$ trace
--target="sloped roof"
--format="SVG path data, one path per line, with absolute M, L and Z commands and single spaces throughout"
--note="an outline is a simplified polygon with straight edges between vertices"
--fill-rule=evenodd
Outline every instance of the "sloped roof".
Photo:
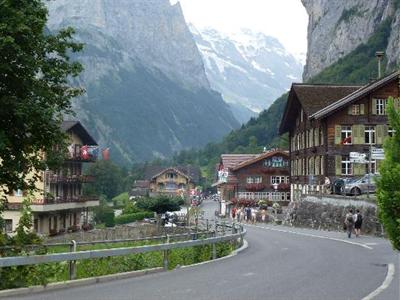
M 177 173 L 182 176 L 188 178 L 186 179 L 192 180 L 192 178 L 186 174 L 182 172 L 176 168 L 172 167 L 171 167 L 163 169 L 161 172 L 160 172 L 156 174 L 151 178 L 154 179 L 167 172 L 172 171 Z
M 224 168 L 233 168 L 243 162 L 248 160 L 253 159 L 260 155 L 261 154 L 222 154 L 221 157 L 221 163 L 223 164 Z
M 390 82 L 396 80 L 400 78 L 400 71 L 396 71 L 382 78 L 364 86 L 334 102 L 327 106 L 317 111 L 310 115 L 310 118 L 320 119 L 325 117 L 348 105 L 357 100 L 380 88 Z
M 65 132 L 73 132 L 79 136 L 83 143 L 83 144 L 92 146 L 96 146 L 98 145 L 96 141 L 95 141 L 84 127 L 79 121 L 63 121 L 61 125 L 61 130 Z
M 271 157 L 275 155 L 280 154 L 287 157 L 289 156 L 288 151 L 280 150 L 273 150 L 264 153 L 252 159 L 248 160 L 245 161 L 237 165 L 233 168 L 234 171 L 238 170 L 242 168 L 258 162 L 269 157 Z
M 147 180 L 152 180 L 154 177 L 159 175 L 163 173 L 164 171 L 173 169 L 174 170 L 179 173 L 181 173 L 186 177 L 188 177 L 191 181 L 195 183 L 199 183 L 201 178 L 201 172 L 199 167 L 191 165 L 188 165 L 184 166 L 167 167 L 157 166 L 148 166 L 145 168 L 144 175 L 144 179 Z
M 361 86 L 355 85 L 338 85 L 316 84 L 304 84 L 294 83 L 291 88 L 279 130 L 280 134 L 287 132 L 290 128 L 295 123 L 299 104 L 301 106 L 308 117 L 344 97 L 356 91 L 361 88 Z

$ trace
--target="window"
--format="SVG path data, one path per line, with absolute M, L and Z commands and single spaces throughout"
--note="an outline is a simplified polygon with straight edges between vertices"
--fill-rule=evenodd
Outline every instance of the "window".
M 258 183 L 262 183 L 262 176 L 250 176 L 252 177 L 247 177 L 246 181 L 248 185 L 249 184 Z
M 6 233 L 11 233 L 13 230 L 13 220 L 11 219 L 6 219 L 4 220 L 5 222 L 5 228 L 4 228 Z
M 352 127 L 350 126 L 341 126 L 341 144 L 346 145 L 351 145 L 352 143 Z
M 375 144 L 375 127 L 373 126 L 365 126 L 365 144 Z
M 351 164 L 349 156 L 342 156 L 341 167 L 341 171 L 342 175 L 352 175 L 352 164 Z
M 289 161 L 288 160 L 278 156 L 274 156 L 274 157 L 267 159 L 264 162 L 264 166 L 268 167 L 277 168 L 288 167 L 289 163 Z
M 271 179 L 271 184 L 276 184 L 285 183 L 286 177 L 284 176 L 272 176 Z
M 388 136 L 393 137 L 395 133 L 395 131 L 392 127 L 388 127 Z
M 385 115 L 386 113 L 386 101 L 387 103 L 386 99 L 376 99 L 376 114 L 379 115 Z
M 351 114 L 354 115 L 360 115 L 360 105 L 358 104 L 354 104 L 356 105 L 352 105 L 351 108 Z
M 17 189 L 14 193 L 14 196 L 19 197 L 23 197 L 23 191 L 21 189 Z
M 375 174 L 377 170 L 376 169 L 376 160 L 372 160 L 371 163 L 371 170 L 369 170 L 369 163 L 365 164 L 365 173 L 367 174 L 372 173 L 370 174 Z
M 169 179 L 173 179 L 177 176 L 176 175 L 175 173 L 166 173 L 165 176 L 165 178 Z

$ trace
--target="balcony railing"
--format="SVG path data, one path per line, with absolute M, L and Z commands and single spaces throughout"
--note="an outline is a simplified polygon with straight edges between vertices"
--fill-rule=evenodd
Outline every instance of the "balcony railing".
M 32 203 L 32 204 L 37 205 L 49 205 L 54 204 L 73 203 L 80 203 L 92 201 L 98 201 L 99 199 L 98 197 L 90 196 L 75 196 L 61 197 L 57 196 L 59 197 L 47 197 L 39 199 L 35 199 Z
M 50 183 L 79 183 L 77 182 L 84 183 L 91 183 L 95 181 L 95 177 L 90 175 L 62 175 L 53 174 L 49 175 L 46 175 L 46 181 Z

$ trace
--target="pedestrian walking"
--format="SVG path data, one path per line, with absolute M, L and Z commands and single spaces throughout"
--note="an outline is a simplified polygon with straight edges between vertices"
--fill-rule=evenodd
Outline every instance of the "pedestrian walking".
M 250 207 L 247 206 L 245 209 L 245 215 L 246 221 L 248 224 L 251 220 L 251 211 Z
M 355 217 L 355 221 L 354 225 L 356 237 L 359 237 L 361 233 L 361 228 L 363 220 L 363 217 L 358 208 L 356 211 Z
M 265 222 L 266 218 L 266 211 L 264 207 L 261 211 L 261 219 L 263 223 Z
M 251 221 L 254 225 L 256 222 L 256 216 L 257 212 L 255 208 L 251 208 Z
M 353 211 L 351 208 L 347 214 L 346 213 L 344 224 L 345 224 L 348 237 L 349 238 L 351 238 L 351 236 L 354 226 L 354 220 Z
M 232 213 L 232 219 L 234 220 L 236 216 L 237 210 L 236 206 L 235 208 L 234 206 L 231 213 Z

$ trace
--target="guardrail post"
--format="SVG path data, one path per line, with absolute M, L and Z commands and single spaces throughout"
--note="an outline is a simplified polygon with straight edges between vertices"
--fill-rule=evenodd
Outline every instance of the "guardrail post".
M 206 225 L 207 233 L 209 230 L 209 221 L 210 220 L 206 219 Z
M 69 280 L 73 280 L 76 279 L 76 262 L 75 260 L 71 260 L 69 263 Z M 77 244 L 75 240 L 72 240 L 70 244 L 70 252 L 76 252 L 77 248 Z
M 222 235 L 225 235 L 225 229 L 226 223 L 224 219 L 222 226 Z
M 163 267 L 164 271 L 168 271 L 169 262 L 168 259 L 169 250 L 163 250 Z
M 240 246 L 243 246 L 243 225 L 240 225 L 239 229 L 240 231 Z
M 236 232 L 236 226 L 235 228 L 236 225 L 234 221 L 232 224 L 232 229 L 231 227 L 232 231 L 232 234 L 235 234 Z
M 217 257 L 216 250 L 216 243 L 214 242 L 211 244 L 212 248 L 212 258 L 214 261 Z M 216 232 L 214 231 L 212 235 L 212 237 L 216 237 Z

